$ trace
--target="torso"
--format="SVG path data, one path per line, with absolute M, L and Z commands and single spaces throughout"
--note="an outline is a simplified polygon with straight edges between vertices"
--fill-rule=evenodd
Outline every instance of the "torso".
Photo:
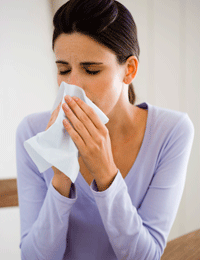
M 112 147 L 113 157 L 115 163 L 117 167 L 120 171 L 122 175 L 123 178 L 125 178 L 129 172 L 133 165 L 137 157 L 141 147 L 144 137 L 146 128 L 146 124 L 148 115 L 148 110 L 137 107 L 138 113 L 139 122 L 138 133 L 136 137 L 127 137 L 127 141 L 122 143 L 117 142 L 117 146 L 112 143 L 111 142 Z M 80 172 L 87 183 L 90 185 L 94 178 L 89 172 L 83 161 L 81 157 L 79 157 Z

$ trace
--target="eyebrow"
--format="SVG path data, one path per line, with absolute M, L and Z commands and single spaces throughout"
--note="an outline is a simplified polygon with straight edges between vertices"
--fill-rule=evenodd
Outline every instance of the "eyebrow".
M 104 63 L 99 62 L 81 62 L 80 65 L 83 66 L 100 65 Z M 59 60 L 57 60 L 56 63 L 61 64 L 69 65 L 69 63 L 65 61 Z

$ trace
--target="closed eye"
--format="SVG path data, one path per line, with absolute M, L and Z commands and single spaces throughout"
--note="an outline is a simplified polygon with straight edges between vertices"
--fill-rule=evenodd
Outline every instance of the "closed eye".
M 87 73 L 91 75 L 95 75 L 101 72 L 99 71 L 92 71 L 86 70 Z M 60 71 L 59 74 L 62 75 L 68 74 L 70 71 L 70 70 L 66 71 Z

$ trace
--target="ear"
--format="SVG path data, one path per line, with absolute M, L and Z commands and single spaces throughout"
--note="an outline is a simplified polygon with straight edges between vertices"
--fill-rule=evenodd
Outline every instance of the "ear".
M 123 82 L 128 85 L 131 84 L 131 83 L 135 77 L 137 73 L 138 67 L 138 63 L 139 63 L 137 58 L 135 57 L 137 56 L 132 56 L 128 58 L 126 62 L 125 69 L 125 74 Z

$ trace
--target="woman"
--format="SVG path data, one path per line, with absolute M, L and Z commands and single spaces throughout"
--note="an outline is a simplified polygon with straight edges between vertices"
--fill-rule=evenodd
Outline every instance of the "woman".
M 49 112 L 37 113 L 25 117 L 17 128 L 16 136 L 18 189 L 21 229 L 21 240 L 20 245 L 22 259 L 46 259 L 50 260 L 69 259 L 77 260 L 128 259 L 144 259 L 153 260 L 160 259 L 164 251 L 169 233 L 177 213 L 184 187 L 187 167 L 194 137 L 194 127 L 187 113 L 160 108 L 146 103 L 135 105 L 136 99 L 132 82 L 137 73 L 139 57 L 139 47 L 136 26 L 130 12 L 119 2 L 111 0 L 70 0 L 58 9 L 54 17 L 53 50 L 55 54 L 58 71 L 57 79 L 59 86 L 62 81 L 81 87 L 89 98 L 107 115 L 109 121 L 105 126 L 100 120 L 96 113 L 86 104 L 81 100 L 76 101 L 74 97 L 70 101 L 66 100 L 68 110 L 63 106 L 56 109 L 51 116 Z M 41 174 L 23 147 L 23 142 L 40 132 L 49 128 L 56 120 L 59 109 L 63 109 L 74 128 L 63 121 L 63 125 L 77 146 L 81 156 L 79 157 L 80 171 L 74 184 L 64 173 L 53 167 Z

